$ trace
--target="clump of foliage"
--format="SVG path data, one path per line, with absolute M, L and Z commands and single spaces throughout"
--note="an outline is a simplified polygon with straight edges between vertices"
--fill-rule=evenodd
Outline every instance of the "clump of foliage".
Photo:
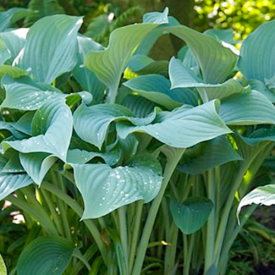
M 22 212 L 28 232 L 22 240 L 19 259 L 8 266 L 11 274 L 108 274 L 112 275 L 169 274 L 199 274 L 202 270 L 205 275 L 225 275 L 232 244 L 256 207 L 255 203 L 271 204 L 274 191 L 274 184 L 257 189 L 248 195 L 252 185 L 262 177 L 262 166 L 274 148 L 275 134 L 274 130 L 275 118 L 273 43 L 274 21 L 264 24 L 244 41 L 239 56 L 230 31 L 210 30 L 203 34 L 180 24 L 175 18 L 168 16 L 168 10 L 145 14 L 141 23 L 115 29 L 111 34 L 107 49 L 79 32 L 83 18 L 59 14 L 41 18 L 29 28 L 10 29 L 11 24 L 20 19 L 29 20 L 34 15 L 23 9 L 12 9 L 1 14 L 0 45 L 1 110 L 0 199 L 9 201 Z M 187 44 L 180 52 L 177 59 L 155 61 L 147 55 L 159 37 L 167 33 L 176 36 Z M 236 219 L 236 211 L 249 204 L 250 204 Z

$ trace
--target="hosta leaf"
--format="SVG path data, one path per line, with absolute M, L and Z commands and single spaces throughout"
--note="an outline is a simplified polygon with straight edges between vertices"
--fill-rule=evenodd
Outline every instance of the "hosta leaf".
M 84 164 L 88 162 L 93 159 L 98 157 L 103 159 L 107 164 L 111 166 L 116 164 L 118 161 L 120 157 L 120 152 L 119 150 L 115 150 L 112 152 L 104 153 L 96 152 L 92 152 L 84 150 L 76 149 L 71 149 L 73 150 L 68 150 L 67 159 L 67 163 L 76 164 Z
M 11 27 L 11 24 L 25 17 L 29 12 L 27 9 L 21 8 L 12 8 L 8 10 L 3 12 L 0 12 L 0 32 L 2 32 Z
M 274 142 L 275 140 L 275 128 L 260 128 L 251 133 L 250 135 L 246 137 L 241 135 L 239 135 L 243 141 L 247 144 L 251 146 L 254 146 L 261 142 L 269 141 Z
M 143 23 L 157 23 L 162 24 L 169 23 L 168 16 L 169 9 L 166 7 L 163 12 L 151 12 L 144 14 L 143 19 Z
M 24 46 L 26 41 L 26 37 L 29 29 L 25 28 L 19 28 L 19 29 L 8 31 L 0 33 L 0 37 L 3 41 L 5 43 L 5 47 L 7 48 L 10 53 L 10 58 L 9 63 L 11 63 L 16 57 L 17 56 Z
M 152 112 L 153 112 L 155 105 L 154 103 L 140 96 L 134 95 L 129 95 L 125 97 L 123 101 L 123 105 L 129 109 L 138 117 L 144 117 L 148 115 Z
M 34 114 L 33 112 L 28 112 L 23 115 L 22 115 L 18 121 L 12 124 L 12 127 L 18 131 L 19 131 L 27 135 L 31 136 L 31 125 Z
M 29 185 L 33 182 L 31 178 L 26 174 L 14 174 L 0 173 L 0 200 L 4 199 L 4 198 L 12 193 L 17 190 L 21 188 L 25 187 Z
M 4 121 L 0 121 L 0 130 L 5 130 L 9 131 L 12 135 L 13 136 L 18 139 L 21 139 L 25 136 L 23 135 L 19 132 L 18 132 L 16 128 L 15 128 L 13 123 L 6 122 Z
M 17 271 L 18 275 L 32 274 L 47 275 L 62 275 L 69 263 L 72 257 L 74 246 L 66 240 L 62 238 L 44 237 L 40 237 L 29 244 L 23 251 L 19 258 L 17 267 Z
M 273 103 L 275 103 L 275 93 L 269 89 L 267 87 L 264 83 L 260 81 L 255 79 L 256 80 L 250 80 L 249 83 L 250 87 L 251 85 L 252 90 L 255 90 L 263 94 Z
M 72 133 L 72 127 L 73 121 L 71 112 L 69 108 L 65 103 L 65 99 L 60 98 L 48 102 L 39 109 L 36 112 L 32 122 L 32 131 L 33 137 L 27 139 L 12 141 L 7 141 L 3 142 L 4 151 L 11 147 L 18 151 L 22 153 L 29 153 L 42 152 L 52 154 L 60 158 L 61 160 L 66 161 L 66 156 L 70 141 Z
M 145 76 L 141 76 L 130 80 L 124 83 L 125 86 L 136 92 L 147 99 L 161 105 L 170 110 L 180 106 L 183 104 L 196 105 L 198 99 L 194 93 L 190 90 L 186 89 L 180 89 L 182 88 L 170 90 L 171 83 L 164 77 L 160 75 L 147 75 Z
M 64 13 L 64 9 L 59 4 L 58 0 L 31 0 L 28 5 L 28 8 L 33 12 L 26 18 L 25 23 L 25 24 L 29 25 L 42 18 L 43 17 L 52 15 L 57 14 L 62 14 Z
M 84 200 L 85 208 L 84 213 L 82 218 L 84 219 L 101 217 L 122 206 L 129 204 L 138 200 L 143 200 L 146 202 L 150 202 L 158 194 L 162 180 L 162 170 L 158 161 L 150 156 L 143 156 L 135 159 L 129 166 L 123 167 L 118 167 L 113 169 L 109 166 L 104 164 L 95 164 L 73 165 L 76 184 L 82 195 Z
M 175 200 L 171 200 L 170 208 L 173 219 L 176 225 L 184 234 L 188 235 L 193 233 L 199 230 L 204 225 L 208 218 L 213 208 L 213 204 L 209 199 L 201 197 L 193 197 L 189 198 L 182 203 Z
M 239 204 L 237 212 L 237 214 L 238 216 L 240 212 L 243 207 L 247 205 L 256 204 L 269 206 L 275 204 L 275 185 L 273 184 L 269 184 L 269 185 L 258 187 L 252 191 L 243 198 Z
M 234 40 L 234 33 L 232 29 L 209 29 L 204 32 L 204 33 L 210 36 L 214 37 L 220 41 L 223 41 L 229 44 L 235 45 L 234 44 L 238 43 L 238 41 Z
M 4 64 L 11 56 L 11 54 L 7 47 L 6 46 L 4 42 L 1 38 L 0 36 L 0 65 Z
M 231 74 L 233 69 L 234 69 L 237 57 L 231 50 L 224 47 L 215 39 L 209 36 L 200 33 L 187 27 L 183 26 L 175 26 L 173 27 L 166 27 L 167 31 L 184 40 L 190 48 L 192 52 L 196 58 L 200 66 L 202 73 L 204 83 L 210 83 L 212 84 L 223 83 L 227 77 Z
M 272 78 L 275 74 L 275 58 L 274 54 L 275 50 L 275 38 L 273 34 L 275 29 L 275 20 L 263 24 L 259 27 L 245 39 L 242 45 L 240 53 L 240 58 L 238 62 L 238 66 L 240 70 L 245 77 L 250 80 L 255 79 L 259 80 L 263 82 L 267 79 Z M 256 54 L 260 52 L 262 54 Z
M 80 83 L 83 88 L 84 89 L 92 94 L 94 98 L 94 102 L 101 102 L 104 96 L 105 86 L 99 81 L 94 72 L 91 71 L 83 66 L 84 60 L 85 55 L 90 51 L 98 51 L 103 49 L 103 47 L 99 44 L 95 42 L 90 38 L 83 36 L 77 36 L 79 48 L 78 58 L 78 62 L 76 66 L 73 71 L 73 75 L 79 84 Z
M 172 58 L 170 62 L 169 69 L 169 74 L 172 84 L 172 88 L 187 88 L 193 87 L 197 88 L 202 98 L 205 98 L 204 92 L 207 96 L 207 100 L 216 99 L 214 98 L 222 99 L 228 97 L 233 94 L 240 93 L 243 91 L 243 87 L 241 86 L 239 82 L 233 79 L 230 79 L 225 82 L 221 84 L 215 84 L 203 83 L 203 81 L 196 76 L 192 70 L 184 66 L 178 59 Z
M 21 164 L 19 159 L 19 155 L 18 152 L 13 152 L 11 156 L 6 156 L 8 157 L 8 161 L 7 162 L 3 168 L 1 172 L 3 175 L 3 173 L 7 173 L 12 174 L 21 173 L 25 172 L 24 169 Z
M 262 94 L 253 90 L 249 93 L 236 95 L 226 99 L 222 102 L 220 111 L 220 115 L 224 122 L 229 125 L 243 125 L 266 124 L 275 124 L 275 108 L 271 102 Z
M 3 275 L 7 275 L 7 269 L 4 261 L 0 253 L 0 274 Z
M 46 174 L 54 163 L 55 163 L 57 159 L 58 158 L 54 156 L 46 153 L 20 153 L 20 161 L 23 167 L 27 173 L 32 179 L 34 183 L 40 185 Z
M 91 70 L 96 74 L 100 81 L 106 85 L 110 92 L 109 95 L 110 101 L 112 101 L 118 87 L 121 76 L 128 62 L 134 51 L 146 35 L 151 31 L 159 25 L 155 23 L 149 23 L 147 24 L 141 24 L 131 25 L 117 29 L 111 33 L 109 46 L 105 50 L 98 52 L 91 52 L 86 55 L 85 62 L 85 66 Z
M 218 115 L 216 109 L 219 106 L 218 101 L 212 101 L 200 106 L 191 108 L 183 106 L 171 112 L 163 112 L 159 114 L 153 124 L 145 126 L 133 126 L 123 123 L 117 124 L 117 130 L 119 135 L 124 138 L 131 133 L 136 132 L 140 132 L 147 133 L 162 142 L 173 147 L 182 148 L 190 147 L 200 142 L 211 139 L 226 133 L 230 133 L 231 131 L 222 121 Z
M 3 108 L 8 108 L 20 110 L 27 110 L 27 111 L 39 109 L 43 104 L 49 100 L 57 97 L 64 96 L 59 90 L 55 88 L 48 84 L 38 83 L 33 81 L 27 77 L 23 77 L 19 79 L 15 80 L 9 76 L 5 76 L 2 80 L 2 84 L 6 91 L 6 97 L 1 106 Z M 14 66 L 10 68 L 15 68 Z
M 26 70 L 30 69 L 33 76 L 36 81 L 46 83 L 50 83 L 61 74 L 72 70 L 75 66 L 77 62 L 77 53 L 78 49 L 77 38 L 77 32 L 83 20 L 79 17 L 73 17 L 65 15 L 54 15 L 52 16 L 43 18 L 34 24 L 30 29 L 27 35 L 26 44 L 15 62 L 20 67 Z
M 188 174 L 200 174 L 212 168 L 223 165 L 225 163 L 237 160 L 242 160 L 242 158 L 233 148 L 228 140 L 225 136 L 221 136 L 204 143 L 199 144 L 194 153 L 186 151 L 183 157 L 183 163 L 177 167 L 180 169 L 180 170 Z M 193 148 L 189 150 L 194 150 Z
M 123 106 L 116 104 L 102 104 L 88 107 L 83 104 L 74 112 L 74 128 L 76 132 L 81 139 L 94 145 L 100 149 L 105 139 L 108 131 L 109 126 L 113 121 L 126 120 L 131 122 L 137 125 L 145 125 L 151 123 L 154 119 L 156 115 L 155 111 L 147 117 L 143 118 L 136 118 L 130 110 Z
M 141 70 L 153 62 L 155 61 L 151 58 L 145 55 L 135 54 L 130 59 L 127 65 L 130 69 L 131 71 L 136 72 L 140 71 Z
M 8 65 L 0 65 L 0 81 L 2 77 L 6 74 L 13 78 L 18 78 L 22 76 L 24 76 L 28 74 L 29 73 L 19 68 Z M 3 85 L 3 82 L 2 83 Z

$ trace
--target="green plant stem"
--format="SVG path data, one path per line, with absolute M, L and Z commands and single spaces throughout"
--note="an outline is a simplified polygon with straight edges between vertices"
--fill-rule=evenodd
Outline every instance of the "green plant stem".
M 224 265 L 227 265 L 227 261 L 228 255 L 233 244 L 237 236 L 249 218 L 257 207 L 258 206 L 254 204 L 249 206 L 248 207 L 245 211 L 240 220 L 240 224 L 239 225 L 235 227 L 234 231 L 230 234 L 230 238 L 227 238 L 224 245 L 223 252 L 220 259 L 218 266 L 218 270 L 226 270 L 226 268 L 224 268 Z
M 58 233 L 51 219 L 43 212 L 41 212 L 40 208 L 35 207 L 31 206 L 25 201 L 19 199 L 11 195 L 9 195 L 6 199 L 12 203 L 14 205 L 19 208 L 23 210 L 41 224 L 41 225 L 46 232 L 51 236 L 58 236 Z
M 71 241 L 72 240 L 70 227 L 69 224 L 67 217 L 67 213 L 65 205 L 63 201 L 58 198 L 58 202 L 57 200 L 59 211 L 60 209 L 60 214 L 62 222 L 65 235 L 66 238 Z M 66 193 L 65 186 L 64 188 L 62 177 L 60 177 L 58 172 L 55 173 L 52 169 L 50 172 L 51 176 L 51 181 L 52 179 L 53 184 L 60 188 L 64 193 Z
M 126 211 L 126 207 L 124 206 L 125 207 L 120 207 L 118 210 L 120 234 L 120 238 L 123 250 L 124 256 L 125 261 L 124 262 L 126 274 L 130 273 L 129 272 L 128 265 L 128 235 L 127 230 Z
M 47 182 L 43 182 L 42 187 L 44 189 L 48 191 L 56 196 L 65 202 L 68 206 L 72 208 L 79 217 L 82 217 L 83 213 L 83 210 L 77 202 L 65 193 L 64 193 L 59 189 L 55 186 Z M 85 220 L 83 221 L 89 230 L 95 241 L 101 253 L 104 262 L 107 264 L 107 249 L 102 240 L 101 235 L 97 227 L 93 221 L 91 220 Z
M 47 203 L 49 209 L 53 219 L 56 225 L 58 231 L 60 235 L 63 235 L 63 230 L 62 225 L 60 219 L 60 218 L 57 213 L 55 209 L 54 205 L 47 191 L 42 189 L 41 190 L 41 191 L 46 203 Z
M 150 208 L 148 216 L 145 224 L 140 243 L 138 249 L 137 254 L 136 261 L 134 266 L 132 275 L 140 275 L 141 273 L 142 267 L 150 237 L 157 214 L 163 197 L 167 186 L 172 175 L 185 149 L 171 149 L 171 156 L 169 156 L 169 152 L 167 152 L 167 162 L 164 173 L 164 179 L 159 193 L 153 202 Z
M 187 253 L 186 262 L 184 263 L 184 267 L 187 266 L 187 269 L 189 275 L 190 270 L 191 262 L 193 251 L 195 239 L 195 234 L 192 234 L 191 237 L 190 242 Z
M 188 239 L 187 235 L 183 234 L 183 243 L 184 247 L 183 262 L 184 263 L 183 266 L 183 275 L 189 275 L 190 265 L 187 264 L 188 260 Z
M 215 220 L 215 179 L 214 169 L 210 169 L 208 172 L 207 189 L 208 197 L 212 202 L 214 207 L 213 208 L 208 219 L 207 224 L 206 242 L 205 257 L 205 264 L 204 269 L 205 275 L 214 263 L 215 242 L 215 229 L 216 225 Z
M 215 250 L 215 262 L 216 266 L 218 265 L 225 235 L 229 216 L 235 198 L 235 194 L 242 182 L 244 176 L 252 163 L 261 150 L 265 149 L 261 147 L 259 147 L 253 156 L 250 156 L 249 159 L 245 160 L 241 163 L 240 168 L 237 175 L 235 179 L 235 181 L 231 189 L 223 211 L 222 212 L 221 219 L 216 239 Z
M 144 202 L 143 200 L 136 202 L 136 209 L 134 225 L 132 237 L 132 243 L 130 252 L 129 269 L 130 274 L 131 274 L 133 267 L 135 257 L 137 248 L 137 244 L 140 230 L 141 221 Z

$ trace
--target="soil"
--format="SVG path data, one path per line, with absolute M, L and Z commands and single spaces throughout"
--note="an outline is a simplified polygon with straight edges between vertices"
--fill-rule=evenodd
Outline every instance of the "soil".
M 267 265 L 259 264 L 254 267 L 255 271 L 257 275 L 275 275 L 275 263 L 273 262 L 271 262 Z

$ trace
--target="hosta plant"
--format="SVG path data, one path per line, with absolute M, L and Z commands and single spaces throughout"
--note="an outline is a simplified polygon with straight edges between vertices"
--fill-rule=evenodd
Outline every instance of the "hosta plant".
M 203 34 L 182 25 L 165 11 L 145 14 L 142 23 L 116 29 L 111 34 L 107 49 L 79 32 L 83 19 L 62 14 L 42 18 L 27 29 L 12 29 L 10 11 L 1 14 L 0 53 L 1 103 L 1 148 L 0 199 L 10 202 L 21 211 L 28 231 L 18 247 L 22 250 L 17 263 L 9 266 L 11 274 L 25 275 L 34 274 L 106 274 L 110 275 L 171 274 L 198 274 L 203 271 L 205 275 L 225 275 L 231 246 L 242 227 L 255 209 L 255 205 L 250 206 L 240 214 L 238 222 L 236 214 L 239 201 L 246 195 L 257 180 L 265 159 L 270 156 L 274 145 L 275 133 L 272 125 L 275 124 L 274 91 L 273 40 L 274 22 L 266 23 L 247 38 L 238 54 L 230 31 L 210 30 Z M 150 50 L 163 34 L 173 35 L 185 41 L 186 46 L 169 61 L 150 59 Z

